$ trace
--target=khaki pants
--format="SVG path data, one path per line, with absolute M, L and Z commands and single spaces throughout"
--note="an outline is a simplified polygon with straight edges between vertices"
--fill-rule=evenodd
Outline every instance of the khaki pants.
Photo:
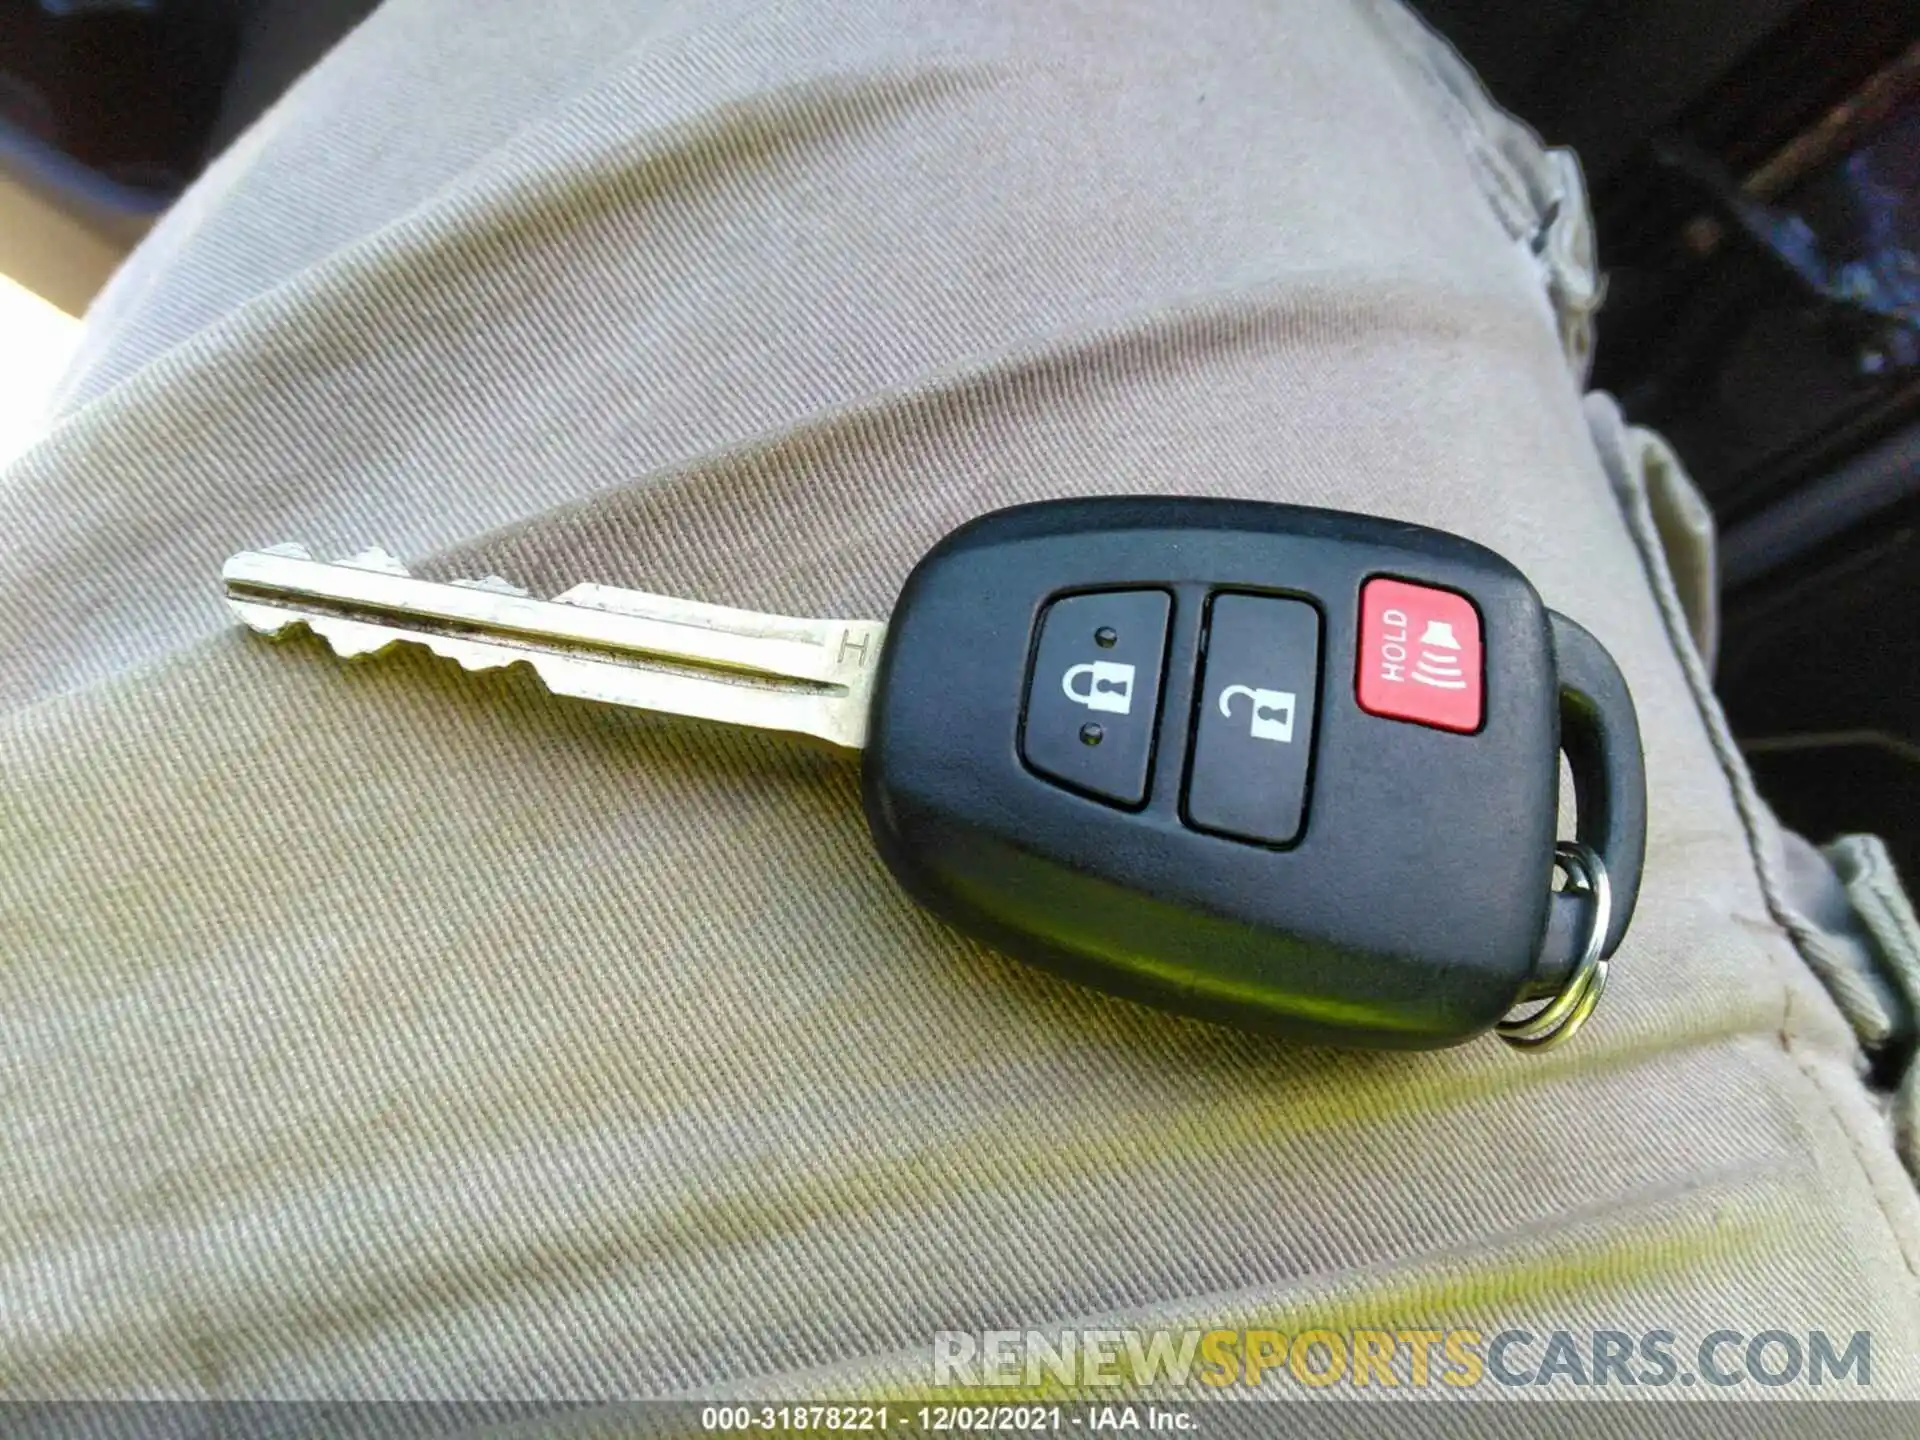
M 0 1390 L 12 1395 L 561 1396 L 914 1392 L 938 1330 L 1172 1325 L 1670 1331 L 1872 1332 L 1872 1395 L 1920 1396 L 1920 1206 L 1861 1074 L 1856 1038 L 1778 920 L 1773 830 L 1724 739 L 1646 500 L 1643 445 L 1581 390 L 1596 283 L 1576 171 L 1488 108 L 1453 59 L 1383 0 L 1071 5 L 924 0 L 527 4 L 391 0 L 212 169 L 133 259 L 98 307 L 57 428 L 0 480 Z M 1502 551 L 1619 658 L 1643 724 L 1653 817 L 1641 908 L 1596 1021 L 1566 1050 L 1525 1057 L 1487 1040 L 1435 1055 L 1332 1053 L 1221 1031 L 1092 994 L 972 945 L 913 907 L 869 850 L 853 764 L 777 737 L 551 699 L 520 674 L 475 676 L 412 653 L 345 667 L 313 641 L 270 647 L 229 622 L 216 577 L 230 551 L 292 539 L 337 556 L 377 541 L 436 577 L 497 573 L 548 594 L 584 578 L 794 614 L 882 616 L 918 554 L 966 518 L 1021 500 L 1094 492 L 1186 492 L 1338 506 L 1449 528 Z

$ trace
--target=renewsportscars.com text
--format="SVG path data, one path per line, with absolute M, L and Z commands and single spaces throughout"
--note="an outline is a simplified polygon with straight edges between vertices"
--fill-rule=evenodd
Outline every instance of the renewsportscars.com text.
M 1689 1340 L 1670 1330 L 1500 1330 L 1400 1328 L 1310 1329 L 1294 1333 L 1258 1328 L 1241 1330 L 1118 1330 L 941 1332 L 935 1336 L 931 1379 L 940 1390 L 982 1388 L 1005 1390 L 1115 1386 L 1377 1388 L 1604 1387 L 1871 1386 L 1872 1346 L 1870 1333 L 1722 1328 Z

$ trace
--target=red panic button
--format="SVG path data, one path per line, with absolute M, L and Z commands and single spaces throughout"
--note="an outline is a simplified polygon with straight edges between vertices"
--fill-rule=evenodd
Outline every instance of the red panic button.
M 1361 593 L 1361 628 L 1357 696 L 1360 708 L 1372 714 L 1466 734 L 1478 730 L 1482 719 L 1482 640 L 1479 617 L 1470 601 L 1456 593 L 1378 577 L 1365 583 Z

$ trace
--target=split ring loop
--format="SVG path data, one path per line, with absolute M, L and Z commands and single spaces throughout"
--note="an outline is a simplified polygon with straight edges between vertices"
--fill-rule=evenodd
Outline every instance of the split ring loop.
M 1571 1038 L 1583 1025 L 1604 993 L 1610 963 L 1601 956 L 1610 923 L 1611 891 L 1605 864 L 1592 848 L 1576 841 L 1556 844 L 1555 863 L 1567 876 L 1567 890 L 1594 897 L 1586 947 L 1563 988 L 1554 998 L 1527 1016 L 1500 1021 L 1495 1032 L 1508 1044 L 1525 1050 L 1546 1050 Z

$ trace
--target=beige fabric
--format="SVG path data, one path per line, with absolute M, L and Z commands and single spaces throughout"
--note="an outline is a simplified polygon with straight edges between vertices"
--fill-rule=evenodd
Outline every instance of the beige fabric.
M 1920 1014 L 1920 924 L 1884 843 L 1870 835 L 1841 836 L 1822 849 L 1832 864 L 1860 929 L 1864 931 L 1876 976 L 1898 999 L 1891 1007 L 1901 1013 L 1911 1033 L 1914 1015 Z M 1891 1107 L 1897 1148 L 1910 1171 L 1920 1175 L 1920 1066 L 1909 1056 Z M 1864 1030 L 1859 1014 L 1848 1012 L 1857 1030 Z
M 1159 1319 L 1554 1327 L 1873 1331 L 1873 1394 L 1920 1394 L 1920 1209 L 1859 1075 L 1853 1036 L 1769 912 L 1729 773 L 1602 466 L 1577 394 L 1579 276 L 1543 289 L 1541 229 L 1501 213 L 1438 59 L 1386 12 L 1344 3 L 1034 6 L 1025 0 L 525 5 L 392 0 L 214 169 L 105 297 L 58 430 L 0 478 L 0 846 L 0 1386 L 16 1394 L 539 1396 L 915 1387 L 935 1330 Z M 230 550 L 295 538 L 336 553 L 376 540 L 439 575 L 494 571 L 546 590 L 587 578 L 796 613 L 881 615 L 920 551 L 969 516 L 1022 499 L 1096 491 L 1197 492 L 1343 506 L 1449 527 L 1503 551 L 1619 657 L 1644 726 L 1653 818 L 1642 906 L 1597 1022 L 1566 1052 L 1523 1058 L 1489 1041 L 1434 1055 L 1336 1054 L 1225 1033 L 1092 995 L 969 945 L 911 906 L 868 849 L 852 765 L 779 738 L 552 701 L 520 676 L 470 676 L 410 654 L 346 668 L 312 642 L 272 648 L 227 623 L 214 578 Z M 1540 183 L 1572 172 L 1503 134 L 1494 150 Z
M 1710 508 L 1670 446 L 1655 432 L 1625 424 L 1610 396 L 1595 394 L 1586 401 L 1598 449 L 1622 493 L 1622 502 L 1630 517 L 1645 516 L 1644 552 L 1658 551 L 1657 565 L 1664 570 L 1693 652 L 1700 661 L 1696 687 L 1705 705 L 1718 644 L 1718 574 L 1716 530 Z

